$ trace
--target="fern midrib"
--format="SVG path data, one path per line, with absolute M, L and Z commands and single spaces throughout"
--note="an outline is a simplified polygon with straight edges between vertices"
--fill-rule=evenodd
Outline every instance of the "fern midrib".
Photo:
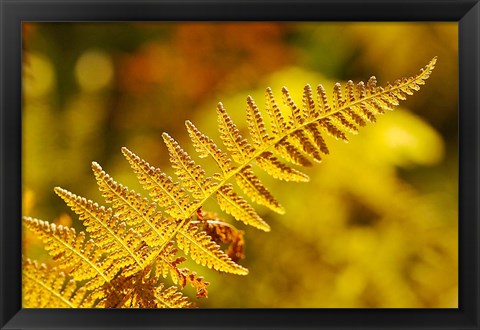
M 184 219 L 188 218 L 188 214 L 185 211 L 181 205 L 173 195 L 161 184 L 156 180 L 155 176 L 151 175 L 146 171 L 144 170 L 142 166 L 138 166 L 137 168 L 139 168 L 145 176 L 150 178 L 156 185 L 158 187 L 162 190 L 177 207 L 182 213 Z M 167 240 L 164 244 L 170 240 L 173 236 L 171 236 L 169 240 Z M 160 246 L 163 247 L 163 245 Z
M 75 308 L 79 307 L 72 304 L 71 302 L 51 288 L 47 286 L 42 282 L 38 280 L 37 279 L 26 272 L 22 273 L 31 280 L 33 281 L 42 287 L 49 292 L 50 292 L 50 294 L 56 297 L 60 300 L 64 302 L 66 304 L 71 308 Z
M 144 216 L 144 214 L 127 200 L 128 199 L 125 199 L 123 195 L 117 193 L 117 191 L 110 186 L 103 176 L 102 181 L 109 190 L 116 196 L 132 209 L 139 215 L 162 240 L 162 242 L 160 246 L 163 247 L 163 237 L 156 227 L 151 223 L 149 218 Z M 172 267 L 174 267 L 173 263 L 164 256 L 162 254 L 160 257 L 162 261 L 163 261 Z M 142 267 L 142 270 L 146 268 L 147 264 Z
M 193 240 L 187 234 L 179 230 L 185 225 L 186 221 L 190 218 L 192 214 L 188 214 L 180 205 L 176 200 L 177 199 L 172 198 L 175 202 L 175 203 L 181 211 L 183 215 L 183 218 L 168 238 L 168 240 L 166 240 L 160 245 L 158 251 L 154 252 L 154 256 L 151 263 L 155 262 L 155 260 L 160 253 L 162 253 L 168 242 L 172 240 L 180 231 L 180 234 L 201 250 L 215 259 L 217 259 L 216 257 L 210 250 L 206 249 L 201 245 L 197 244 L 197 242 Z M 161 187 L 163 191 L 165 191 L 171 198 L 171 196 L 155 178 L 151 177 L 158 187 Z M 142 168 L 143 173 L 147 174 Z M 208 195 L 205 200 L 209 197 Z
M 144 216 L 143 212 L 142 212 L 133 205 L 126 199 L 125 199 L 123 195 L 119 194 L 116 190 L 111 187 L 105 179 L 106 178 L 102 178 L 102 181 L 105 185 L 117 198 L 121 199 L 124 204 L 128 205 L 129 208 L 134 210 L 150 227 L 162 240 L 163 242 L 163 236 L 151 222 L 149 218 Z
M 77 251 L 74 247 L 66 243 L 55 235 L 51 235 L 57 242 L 61 243 L 64 247 L 73 252 L 82 259 L 86 261 L 105 281 L 106 283 L 110 283 L 108 279 L 98 267 L 93 263 L 85 256 Z
M 418 80 L 422 80 L 423 74 L 414 78 L 417 79 L 410 80 L 397 86 L 391 86 L 395 88 L 384 89 L 382 92 L 374 94 L 350 103 L 346 103 L 336 110 L 324 114 L 309 121 L 306 121 L 298 126 L 291 128 L 282 134 L 276 137 L 268 144 L 266 143 L 263 148 L 257 150 L 251 157 L 238 167 L 231 172 L 211 191 L 209 196 L 207 196 L 202 200 L 198 202 L 195 206 L 192 206 L 195 210 L 206 202 L 208 198 L 212 197 L 214 193 L 215 193 L 231 179 L 239 173 L 248 165 L 269 149 L 273 147 L 284 138 L 299 130 L 303 129 L 307 126 L 316 122 L 334 115 L 351 107 L 364 102 L 375 98 L 381 95 L 408 85 Z M 188 217 L 192 216 L 195 211 L 193 211 Z M 426 73 L 428 70 L 425 70 Z
M 205 189 L 203 187 L 202 183 L 198 181 L 196 177 L 193 175 L 192 171 L 190 171 L 188 166 L 184 163 L 183 159 L 173 147 L 173 152 L 175 153 L 178 163 L 180 163 L 183 170 L 195 183 L 197 186 L 201 191 L 203 195 L 203 196 L 207 196 Z
M 189 236 L 190 235 L 186 235 L 187 231 L 183 232 L 184 231 L 180 231 L 179 234 L 183 236 L 207 254 L 211 256 L 212 258 L 216 260 L 217 258 L 214 253 L 210 250 L 209 249 L 205 249 L 202 245 L 197 244 L 196 241 L 192 240 Z M 160 250 L 164 249 L 163 248 L 163 246 L 162 246 Z M 231 267 L 231 265 L 227 265 L 230 267 Z
M 257 186 L 250 180 L 247 177 L 243 172 L 239 172 L 241 173 L 236 173 L 241 176 L 246 184 L 254 191 L 258 192 L 258 195 L 262 197 L 262 198 L 264 197 L 258 190 Z M 257 201 L 260 201 L 260 198 L 257 197 Z M 266 198 L 264 199 L 268 202 L 269 202 Z
M 418 81 L 423 81 L 424 73 L 430 73 L 431 69 L 429 66 L 420 74 L 396 86 L 392 86 L 391 88 L 385 88 L 381 91 L 350 103 L 347 102 L 336 110 L 329 112 L 305 122 L 294 128 L 290 128 L 272 140 L 269 144 L 265 144 L 263 148 L 256 151 L 251 157 L 238 167 L 225 176 L 223 180 L 213 189 L 209 193 L 205 198 L 201 200 L 195 205 L 191 206 L 193 210 L 190 214 L 182 219 L 171 234 L 167 241 L 169 241 L 174 238 L 177 233 L 194 213 L 200 207 L 233 177 L 244 169 L 248 165 L 269 149 L 275 146 L 276 143 L 298 130 L 303 129 L 310 124 L 312 124 L 349 108 L 380 96 L 391 91 L 400 89 L 403 87 Z M 163 250 L 165 243 L 160 248 L 157 254 Z M 182 214 L 187 214 L 184 210 Z M 210 155 L 212 153 L 208 151 Z
M 250 133 L 252 136 L 252 138 L 254 134 L 257 135 L 258 141 L 252 141 L 255 143 L 252 143 L 258 147 L 259 147 L 263 146 L 266 142 L 264 140 L 264 135 L 262 135 L 262 130 L 265 135 L 266 131 L 264 128 L 263 131 L 260 127 L 260 125 L 255 115 L 255 111 L 252 109 L 250 114 L 252 118 L 252 121 L 254 125 L 253 129 Z
M 114 237 L 116 241 L 118 241 L 123 248 L 130 254 L 140 268 L 144 268 L 143 267 L 140 261 L 136 256 L 135 253 L 132 252 L 129 247 L 124 244 L 123 240 L 114 233 L 104 222 L 99 219 L 95 213 L 91 212 L 88 208 L 84 208 L 88 213 L 108 231 L 108 233 Z
M 231 131 L 231 130 L 228 129 L 228 126 L 225 119 L 223 115 L 221 115 L 221 119 L 223 123 L 224 128 L 229 136 L 230 138 L 230 139 L 235 146 L 238 151 L 240 156 L 243 159 L 241 160 L 245 160 L 245 156 L 244 155 L 241 147 L 237 142 Z M 213 193 L 209 196 L 208 197 L 207 195 L 205 200 L 209 198 Z M 203 205 L 203 201 L 202 203 L 199 205 Z M 220 184 L 223 185 L 224 183 Z M 219 186 L 220 187 L 216 189 L 218 189 L 221 187 Z M 248 160 L 247 163 L 249 162 Z M 216 191 L 215 189 L 214 192 Z
M 223 173 L 224 177 L 226 174 L 226 169 L 225 171 L 224 166 L 221 165 L 222 163 L 210 149 L 208 145 L 209 144 L 206 144 L 199 138 L 195 136 L 195 137 L 200 145 L 206 150 L 208 154 L 210 154 L 213 159 L 216 163 L 218 167 Z

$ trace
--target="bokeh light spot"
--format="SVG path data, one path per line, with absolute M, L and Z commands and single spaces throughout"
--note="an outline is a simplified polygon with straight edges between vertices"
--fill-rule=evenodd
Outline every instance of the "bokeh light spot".
M 47 94 L 54 87 L 55 81 L 55 73 L 51 61 L 44 55 L 37 53 L 30 53 L 26 52 L 23 54 L 25 61 L 23 75 L 23 89 L 25 97 L 40 97 Z
M 113 74 L 113 66 L 111 58 L 104 52 L 97 50 L 90 50 L 83 53 L 79 58 L 75 66 L 75 77 L 80 87 L 87 92 L 94 92 L 106 87 L 112 82 Z

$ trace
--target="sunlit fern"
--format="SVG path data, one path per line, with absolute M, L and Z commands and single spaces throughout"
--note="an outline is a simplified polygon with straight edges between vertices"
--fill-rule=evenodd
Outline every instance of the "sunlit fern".
M 203 210 L 204 205 L 211 197 L 215 197 L 220 209 L 242 222 L 265 231 L 270 231 L 270 227 L 257 213 L 252 205 L 236 192 L 232 181 L 253 201 L 281 214 L 286 211 L 255 174 L 253 163 L 271 176 L 281 180 L 302 182 L 310 180 L 307 175 L 281 161 L 279 157 L 292 164 L 305 167 L 321 161 L 329 152 L 325 136 L 348 142 L 347 134 L 357 134 L 360 127 L 376 122 L 376 116 L 392 109 L 409 95 L 419 90 L 434 68 L 436 61 L 436 57 L 415 76 L 398 80 L 383 87 L 377 87 L 376 77 L 372 77 L 366 83 L 347 81 L 344 90 L 338 82 L 329 101 L 322 85 L 317 85 L 315 101 L 311 85 L 305 85 L 301 106 L 294 102 L 286 88 L 282 88 L 283 110 L 277 103 L 270 88 L 265 92 L 269 131 L 259 109 L 251 97 L 247 97 L 247 119 L 250 141 L 243 137 L 221 103 L 216 107 L 220 137 L 227 152 L 222 151 L 213 140 L 199 131 L 190 121 L 186 122 L 187 131 L 200 158 L 211 157 L 218 167 L 218 172 L 208 175 L 170 135 L 162 133 L 177 181 L 124 147 L 122 151 L 150 198 L 146 198 L 115 181 L 94 161 L 92 167 L 99 188 L 110 209 L 58 187 L 54 190 L 79 217 L 87 231 L 78 233 L 73 229 L 24 216 L 24 224 L 42 240 L 46 249 L 57 263 L 57 268 L 49 270 L 28 259 L 24 260 L 24 307 L 137 307 L 148 308 L 171 307 L 189 307 L 193 305 L 175 286 L 166 287 L 163 280 L 168 277 L 182 289 L 188 285 L 196 289 L 197 297 L 206 297 L 208 283 L 194 272 L 179 266 L 187 259 L 177 254 L 179 249 L 197 263 L 218 271 L 245 276 L 249 271 L 237 263 L 243 256 L 243 233 L 213 213 Z

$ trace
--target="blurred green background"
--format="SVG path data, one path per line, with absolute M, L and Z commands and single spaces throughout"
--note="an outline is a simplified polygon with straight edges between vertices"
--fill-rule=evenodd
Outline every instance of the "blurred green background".
M 281 87 L 286 85 L 299 104 L 304 84 L 323 83 L 329 92 L 335 82 L 366 80 L 375 74 L 381 86 L 398 78 L 414 75 L 434 56 L 438 56 L 437 67 L 423 88 L 394 111 L 378 118 L 378 122 L 363 129 L 345 145 L 327 137 L 331 153 L 322 163 L 305 171 L 311 178 L 310 183 L 288 183 L 260 176 L 287 211 L 285 215 L 278 215 L 260 206 L 255 209 L 273 228 L 269 234 L 247 227 L 222 213 L 228 221 L 246 232 L 246 259 L 240 262 L 251 270 L 248 276 L 221 274 L 194 264 L 187 264 L 210 281 L 209 298 L 196 301 L 200 307 L 333 307 L 458 307 L 458 235 L 457 188 L 458 182 L 457 23 L 23 23 L 23 214 L 80 228 L 81 224 L 52 190 L 56 185 L 103 204 L 90 168 L 91 161 L 96 161 L 119 182 L 145 195 L 120 150 L 124 145 L 152 164 L 169 173 L 168 154 L 161 137 L 161 132 L 167 132 L 194 155 L 184 124 L 187 118 L 220 145 L 216 125 L 215 104 L 221 100 L 238 126 L 245 132 L 245 97 L 251 94 L 261 107 L 265 88 L 270 85 L 279 101 Z M 24 236 L 24 255 L 51 263 L 40 242 L 25 231 Z M 210 163 L 201 161 L 210 174 L 215 168 Z M 185 289 L 195 300 L 193 290 Z

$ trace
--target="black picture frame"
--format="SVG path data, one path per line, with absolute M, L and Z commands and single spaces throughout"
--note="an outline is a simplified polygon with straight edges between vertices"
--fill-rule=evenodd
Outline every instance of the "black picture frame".
M 0 175 L 1 264 L 0 279 L 0 329 L 102 329 L 106 328 L 125 329 L 150 328 L 171 329 L 299 329 L 303 328 L 370 329 L 378 328 L 403 329 L 480 329 L 479 314 L 479 218 L 479 188 L 480 40 L 480 5 L 478 0 L 411 0 L 377 1 L 331 0 L 327 1 L 287 0 L 223 0 L 139 0 L 103 1 L 80 0 L 0 0 L 1 22 L 1 48 Z M 21 225 L 19 220 L 21 216 L 21 25 L 23 21 L 280 21 L 456 21 L 459 25 L 459 309 L 217 309 L 169 310 L 105 310 L 21 309 Z

